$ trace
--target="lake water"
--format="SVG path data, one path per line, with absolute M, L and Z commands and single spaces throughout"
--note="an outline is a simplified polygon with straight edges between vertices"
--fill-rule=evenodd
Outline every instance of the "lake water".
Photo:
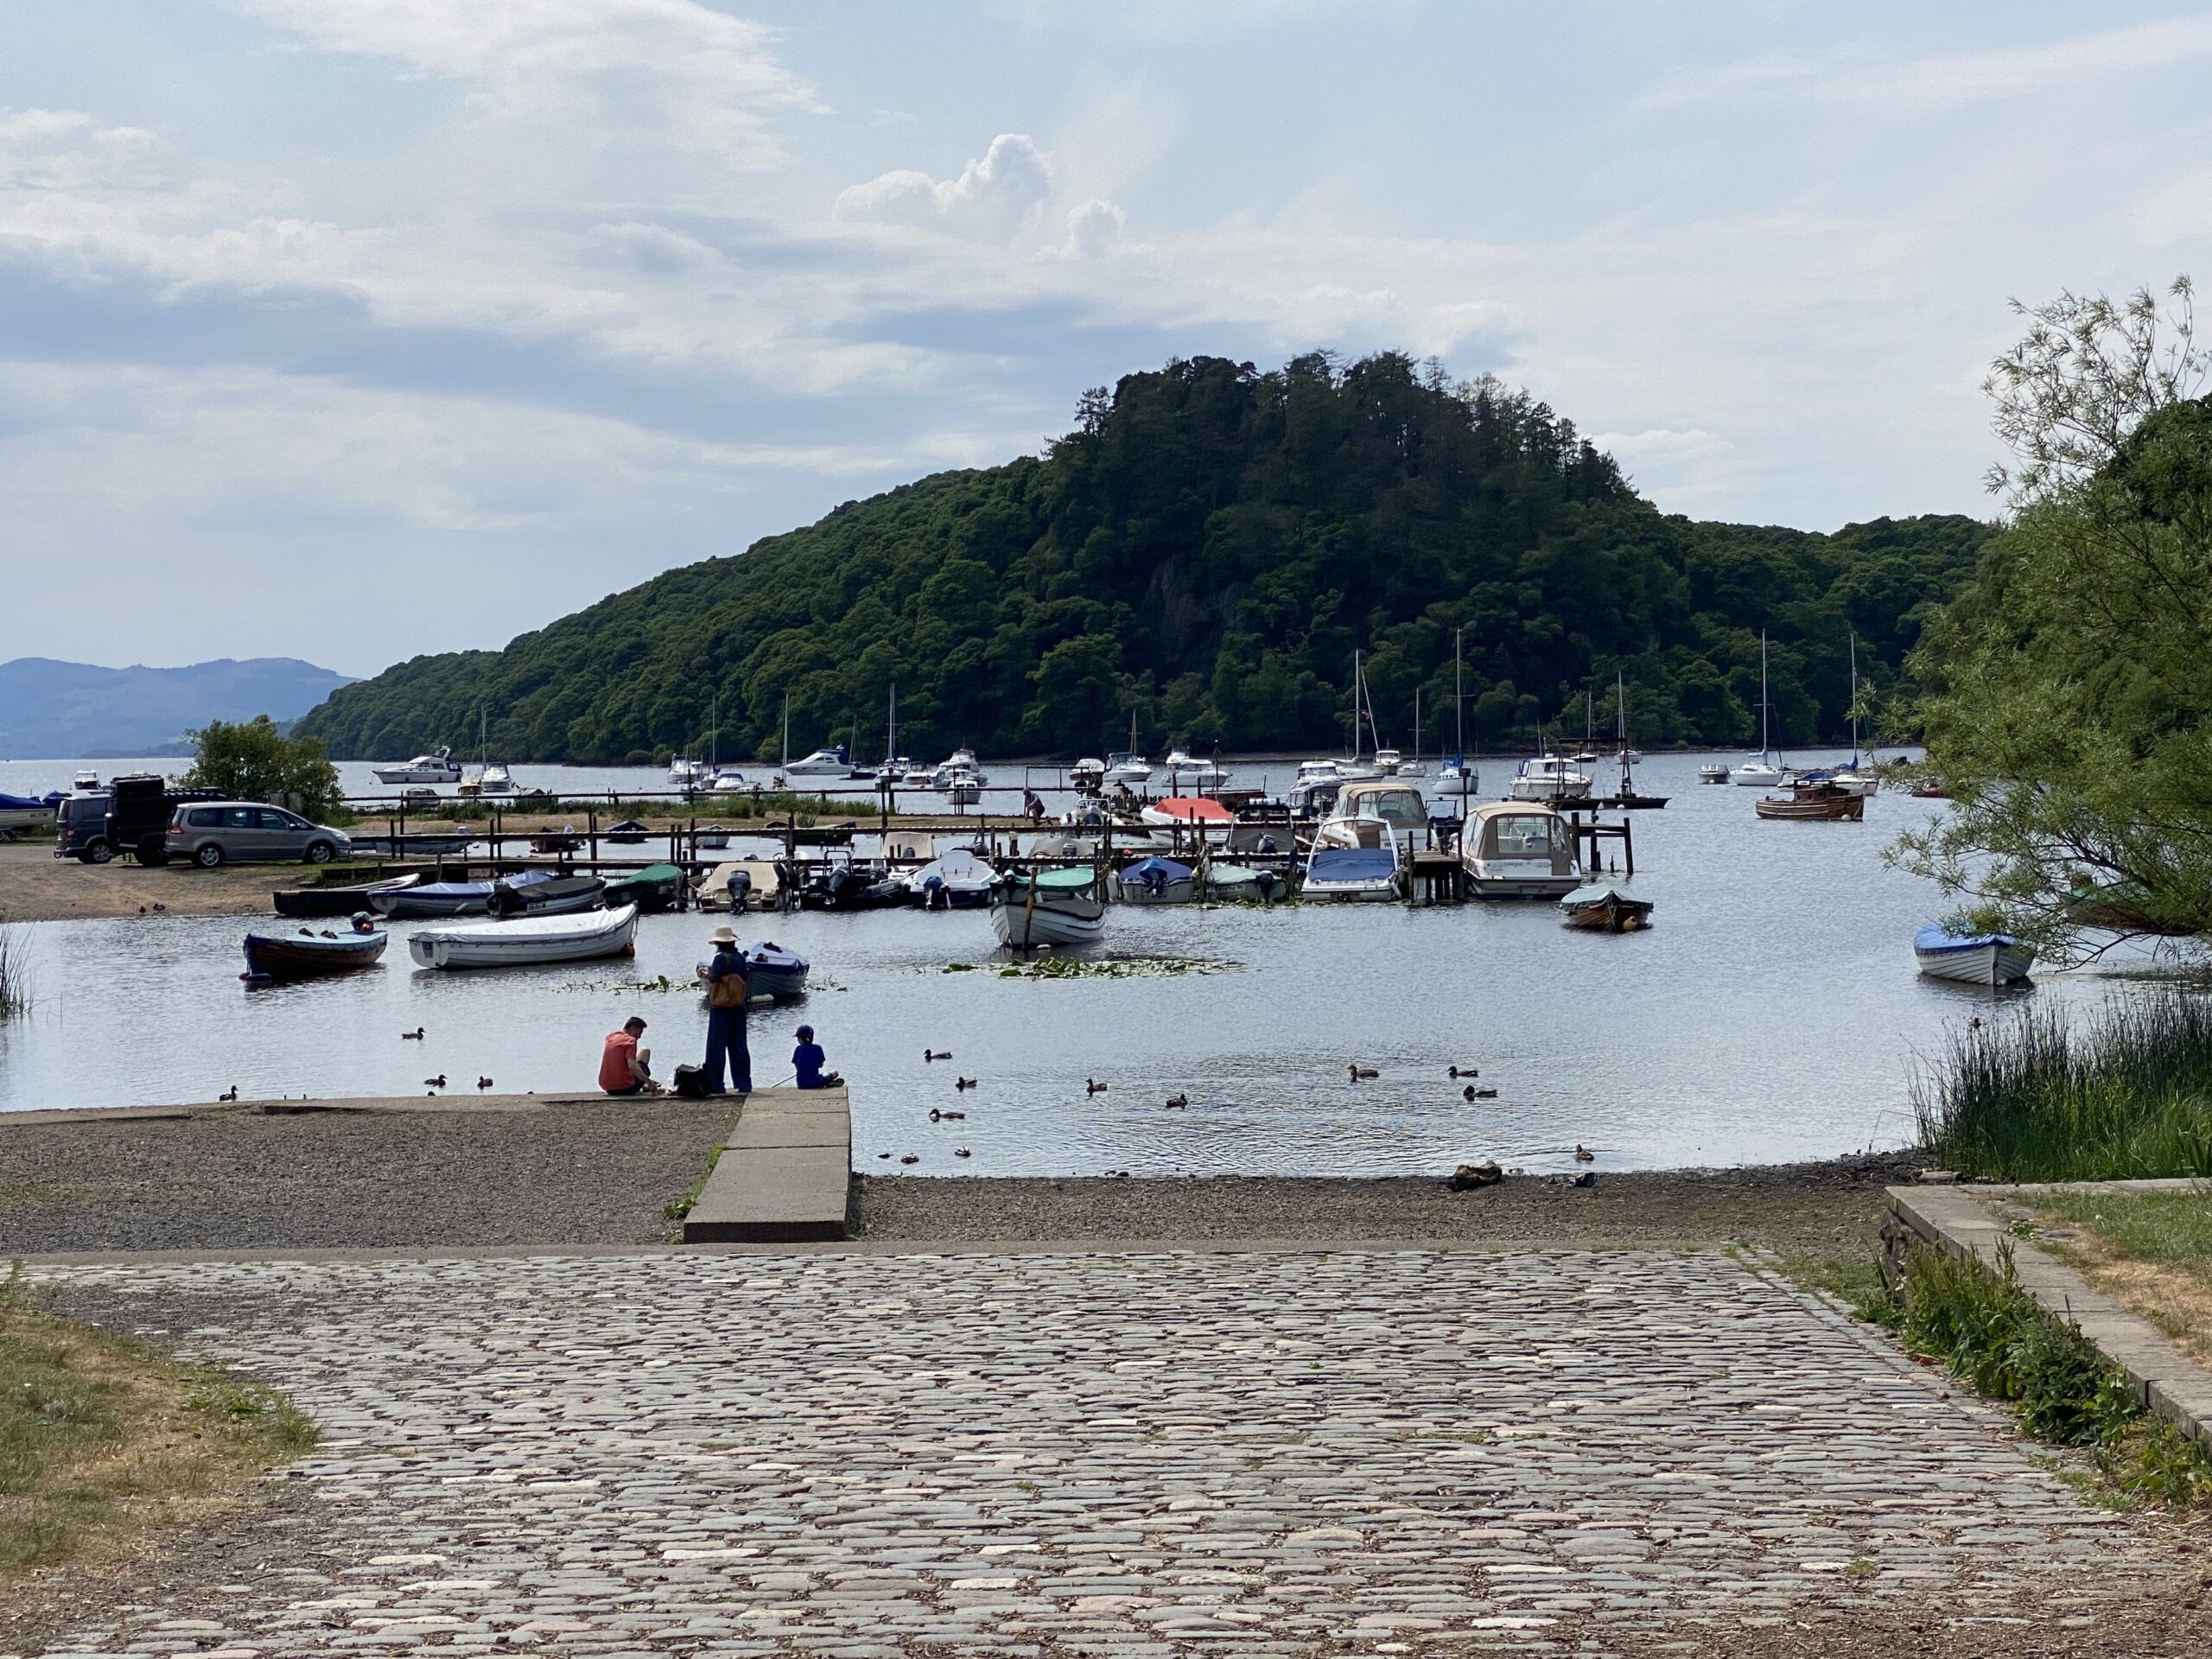
M 1698 756 L 1656 756 L 1640 768 L 1641 787 L 1674 798 L 1664 811 L 1634 814 L 1638 891 L 1656 903 L 1651 931 L 1620 938 L 1568 932 L 1550 905 L 1115 908 L 1101 957 L 1208 965 L 1210 971 L 1065 980 L 1006 979 L 983 912 L 744 916 L 740 931 L 797 948 L 815 963 L 811 995 L 751 1019 L 756 1083 L 785 1078 L 793 1027 L 807 1020 L 854 1086 L 856 1164 L 943 1174 L 1414 1173 L 1487 1155 L 1534 1171 L 1568 1168 L 1578 1141 L 1599 1153 L 1599 1169 L 1776 1161 L 1907 1143 L 1910 1070 L 1970 1016 L 2037 1002 L 2097 1003 L 2122 982 L 2109 973 L 2055 974 L 2002 999 L 1917 976 L 1910 938 L 1936 908 L 1932 888 L 1881 863 L 1880 849 L 1942 804 L 1883 794 L 1860 825 L 1766 823 L 1753 817 L 1754 790 L 1697 785 Z M 238 981 L 245 918 L 152 918 L 30 925 L 34 1012 L 0 1030 L 0 1109 L 206 1100 L 235 1084 L 246 1097 L 414 1093 L 441 1071 L 464 1094 L 485 1074 L 504 1092 L 588 1087 L 603 1034 L 639 1012 L 663 1076 L 703 1048 L 704 1014 L 696 992 L 626 988 L 663 974 L 684 982 L 719 917 L 645 917 L 632 962 L 468 974 L 416 971 L 398 936 L 379 969 L 342 979 L 249 992 Z M 1469 1103 L 1446 1072 L 1473 1065 L 1499 1098 Z M 1491 763 L 1484 795 L 1497 795 L 1510 766 Z M 961 1122 L 928 1122 L 931 1107 L 966 1112 Z M 924 1064 L 925 1048 L 953 1051 L 952 1063 Z M 1355 1063 L 1382 1075 L 1353 1083 Z

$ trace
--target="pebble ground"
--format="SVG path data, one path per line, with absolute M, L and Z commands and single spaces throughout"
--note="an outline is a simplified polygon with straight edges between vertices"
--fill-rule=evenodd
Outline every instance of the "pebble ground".
M 43 1267 L 34 1272 L 67 1306 L 283 1385 L 322 1426 L 324 1441 L 287 1478 L 282 1535 L 71 1630 L 46 1653 L 733 1655 L 1090 1656 L 1530 1651 L 1829 1652 L 1895 1613 L 1948 1652 L 1983 1621 L 2076 1632 L 2094 1652 L 2100 1607 L 2152 1592 L 2174 1565 L 2155 1535 L 2086 1502 L 1984 1406 L 1954 1393 L 1837 1313 L 1729 1257 L 1705 1252 L 1151 1252 L 1095 1253 L 712 1255 Z

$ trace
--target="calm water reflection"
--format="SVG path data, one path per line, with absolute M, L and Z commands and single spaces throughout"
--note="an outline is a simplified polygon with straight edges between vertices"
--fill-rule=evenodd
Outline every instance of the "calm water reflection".
M 982 914 L 746 917 L 747 937 L 772 937 L 812 957 L 817 988 L 805 1003 L 753 1017 L 757 1081 L 784 1078 L 793 1027 L 808 1020 L 855 1086 L 856 1164 L 882 1169 L 877 1153 L 920 1153 L 919 1173 L 1432 1171 L 1479 1154 L 1534 1169 L 1562 1168 L 1578 1140 L 1600 1153 L 1600 1169 L 1819 1157 L 1910 1138 L 1909 1068 L 1991 998 L 1918 978 L 1909 944 L 1933 893 L 1878 857 L 1899 826 L 1941 806 L 1885 794 L 1859 826 L 1760 823 L 1749 790 L 1696 785 L 1696 757 L 1659 757 L 1643 767 L 1643 787 L 1675 797 L 1666 811 L 1637 815 L 1637 889 L 1657 902 L 1653 930 L 1624 938 L 1568 934 L 1551 906 L 1116 909 L 1104 955 L 1230 963 L 1207 974 L 1046 982 L 1001 978 Z M 713 921 L 685 915 L 645 918 L 635 962 L 467 975 L 414 971 L 398 938 L 382 969 L 346 979 L 248 993 L 239 983 L 239 918 L 40 925 L 32 931 L 37 1009 L 0 1035 L 0 1109 L 209 1099 L 235 1084 L 245 1096 L 404 1094 L 441 1071 L 466 1091 L 484 1074 L 503 1091 L 573 1090 L 590 1082 L 601 1034 L 640 1012 L 663 1074 L 701 1049 L 705 1018 L 696 995 L 624 989 L 626 981 L 688 976 Z M 2047 977 L 2033 999 L 2094 1002 L 2117 982 L 2082 973 Z M 1497 1100 L 1465 1103 L 1446 1067 L 1478 1065 Z M 964 1122 L 929 1124 L 931 1106 L 966 1111 Z M 954 1051 L 954 1063 L 923 1064 L 925 1047 Z M 1377 1081 L 1351 1082 L 1353 1063 L 1381 1070 Z M 979 1077 L 979 1089 L 956 1096 L 955 1074 Z

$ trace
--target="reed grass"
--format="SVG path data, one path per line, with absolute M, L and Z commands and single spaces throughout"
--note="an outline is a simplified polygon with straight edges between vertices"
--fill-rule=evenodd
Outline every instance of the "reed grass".
M 32 1000 L 28 937 L 22 925 L 0 919 L 0 1019 L 16 1018 L 29 1012 Z
M 1914 1100 L 1922 1140 L 1944 1165 L 1967 1174 L 2004 1180 L 2041 1181 L 2212 1176 L 2212 1001 L 2176 990 L 2118 999 L 2082 1030 L 2057 1008 L 2031 1010 L 2016 1019 L 1954 1034 L 1939 1060 L 1915 1080 Z

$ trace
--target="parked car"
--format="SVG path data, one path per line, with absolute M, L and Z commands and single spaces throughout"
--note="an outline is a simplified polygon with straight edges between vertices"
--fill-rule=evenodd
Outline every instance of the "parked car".
M 114 779 L 107 789 L 81 792 L 63 798 L 57 804 L 55 856 L 104 864 L 118 855 L 129 855 L 150 866 L 166 862 L 169 854 L 166 830 L 180 805 L 217 798 L 215 791 L 179 789 L 156 774 L 130 774 Z
M 316 865 L 351 856 L 351 841 L 342 831 L 313 823 L 283 809 L 261 803 L 218 801 L 181 806 L 176 810 L 167 831 L 168 856 L 188 858 L 200 868 L 213 869 L 226 861 L 302 860 Z

